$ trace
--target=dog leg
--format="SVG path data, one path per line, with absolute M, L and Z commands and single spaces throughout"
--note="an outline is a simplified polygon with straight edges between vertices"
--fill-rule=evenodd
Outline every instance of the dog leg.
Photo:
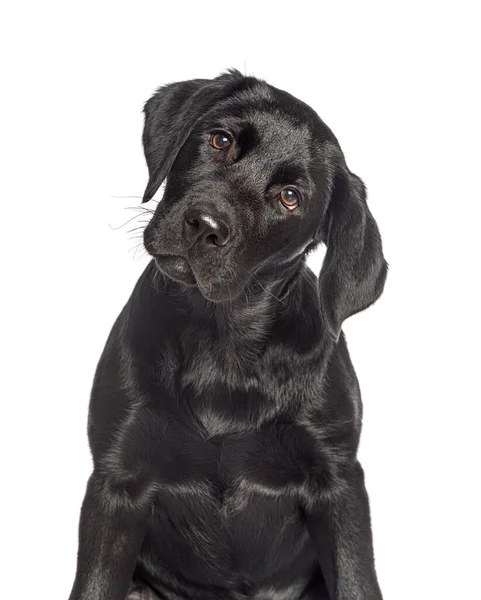
M 367 493 L 364 484 L 364 475 L 360 465 L 356 464 L 346 483 L 347 487 L 315 508 L 306 509 L 306 521 L 309 533 L 316 549 L 331 600 L 383 600 L 375 571 L 369 506 Z
M 149 512 L 149 507 L 145 502 L 136 506 L 131 495 L 126 496 L 125 489 L 114 491 L 107 486 L 105 481 L 94 473 L 89 480 L 81 512 L 79 532 L 79 545 L 76 577 L 69 600 L 126 600 L 131 584 L 136 562 L 143 539 Z M 154 597 L 137 595 L 138 599 L 149 600 Z M 128 597 L 134 600 L 137 596 Z

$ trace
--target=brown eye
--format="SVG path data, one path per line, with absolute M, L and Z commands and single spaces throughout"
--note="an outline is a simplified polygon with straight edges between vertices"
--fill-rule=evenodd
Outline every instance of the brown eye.
M 210 139 L 210 143 L 213 148 L 220 150 L 225 149 L 229 147 L 232 143 L 233 139 L 230 135 L 224 132 L 219 132 L 211 135 Z
M 294 210 L 299 204 L 300 200 L 300 196 L 298 192 L 294 189 L 290 188 L 284 188 L 280 193 L 280 198 L 282 203 L 286 208 L 290 210 Z

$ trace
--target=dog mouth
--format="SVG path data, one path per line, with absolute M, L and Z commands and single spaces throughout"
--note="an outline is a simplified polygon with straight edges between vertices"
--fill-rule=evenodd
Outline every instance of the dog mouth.
M 190 286 L 194 286 L 198 288 L 202 296 L 206 299 L 213 302 L 219 302 L 230 300 L 239 295 L 246 285 L 249 278 L 246 276 L 234 276 L 232 270 L 225 271 L 220 267 L 216 271 L 217 276 L 213 277 L 211 273 L 206 273 L 201 270 L 196 273 L 196 269 L 192 267 L 188 259 L 182 256 L 174 255 L 161 254 L 154 256 L 155 263 L 158 269 L 174 281 Z
M 171 255 L 157 255 L 155 258 L 155 262 L 158 269 L 174 280 L 189 285 L 196 285 L 197 283 L 193 270 L 187 259 L 181 256 Z

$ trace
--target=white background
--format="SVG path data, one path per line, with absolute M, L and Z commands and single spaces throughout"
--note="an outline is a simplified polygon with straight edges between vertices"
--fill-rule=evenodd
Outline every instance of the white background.
M 265 79 L 312 105 L 338 136 L 351 169 L 362 177 L 369 188 L 369 203 L 381 229 L 390 271 L 384 295 L 378 303 L 346 324 L 345 330 L 363 392 L 365 414 L 361 453 L 371 500 L 378 575 L 386 600 L 480 598 L 479 386 L 480 164 L 479 24 L 474 3 L 296 2 L 269 2 L 10 2 L 1 16 L 1 246 L 1 490 L 2 598 L 66 599 L 74 576 L 79 509 L 90 468 L 86 429 L 89 390 L 96 363 L 111 326 L 146 263 L 128 233 L 129 225 L 114 231 L 136 213 L 124 209 L 138 205 L 148 177 L 140 144 L 143 103 L 159 84 L 195 77 L 213 77 L 230 66 Z M 318 272 L 323 253 L 316 254 L 309 262 Z

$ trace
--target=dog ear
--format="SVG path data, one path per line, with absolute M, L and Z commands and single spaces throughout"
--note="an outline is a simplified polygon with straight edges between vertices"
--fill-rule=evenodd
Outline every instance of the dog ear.
M 381 237 L 376 223 L 367 205 L 365 187 L 362 181 L 343 165 L 334 179 L 330 202 L 322 226 L 322 237 L 328 247 L 319 278 L 321 311 L 326 326 L 332 338 L 337 341 L 340 335 L 343 321 L 352 315 L 365 309 L 377 300 L 383 291 L 388 266 L 383 255 Z
M 145 120 L 142 140 L 149 173 L 149 180 L 143 198 L 143 202 L 149 201 L 154 195 L 168 175 L 179 152 L 189 136 L 197 120 L 225 94 L 229 85 L 244 79 L 241 73 L 235 70 L 231 70 L 213 80 L 199 79 L 175 83 L 161 87 L 146 103 L 144 107 Z

